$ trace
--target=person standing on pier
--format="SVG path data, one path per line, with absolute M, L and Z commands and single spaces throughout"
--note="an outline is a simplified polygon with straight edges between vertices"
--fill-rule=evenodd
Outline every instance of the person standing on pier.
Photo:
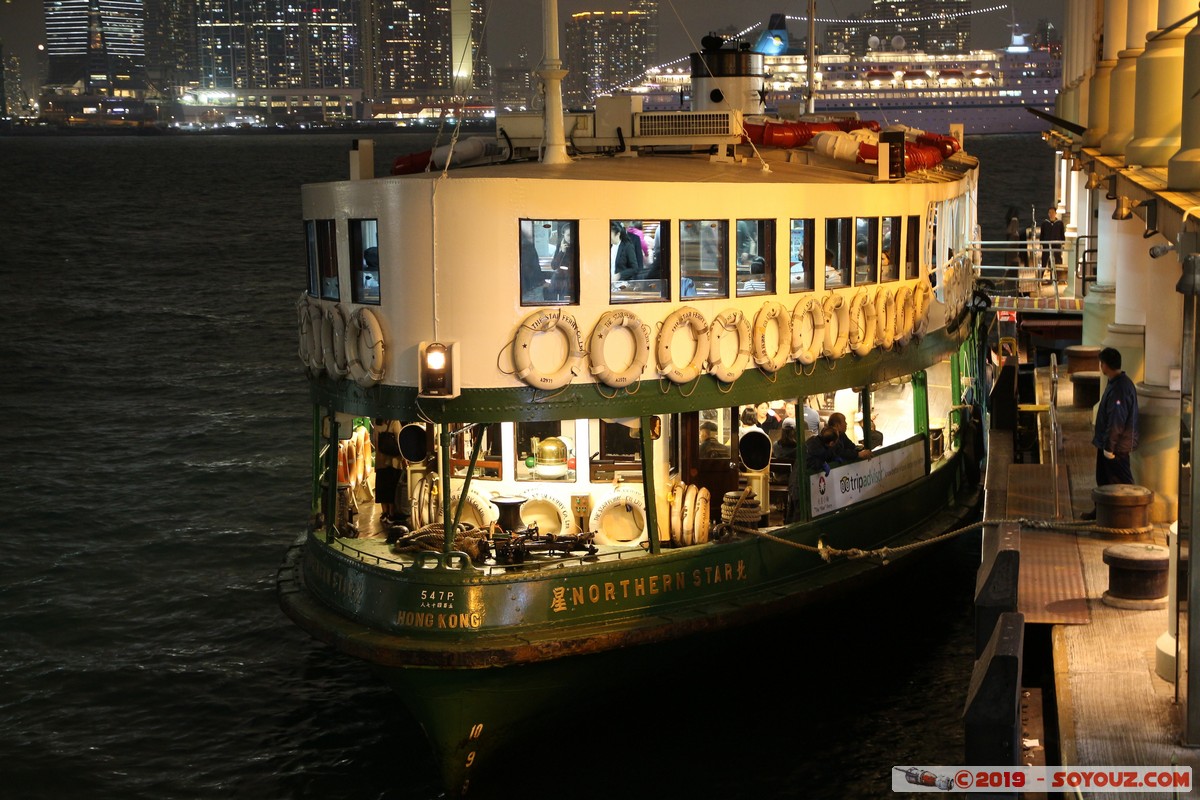
M 1065 227 L 1063 221 L 1058 218 L 1056 208 L 1052 205 L 1047 211 L 1047 218 L 1040 223 L 1039 237 L 1043 244 L 1042 257 L 1042 265 L 1047 281 L 1065 282 L 1066 276 L 1065 270 L 1062 266 L 1062 249 L 1065 238 Z
M 1095 477 L 1097 486 L 1134 483 L 1130 463 L 1131 452 L 1138 445 L 1138 403 L 1136 389 L 1132 381 L 1121 368 L 1122 358 L 1119 350 L 1109 347 L 1099 353 L 1100 369 L 1108 383 L 1097 409 L 1092 443 L 1097 449 Z M 1084 520 L 1096 520 L 1096 510 L 1082 514 Z

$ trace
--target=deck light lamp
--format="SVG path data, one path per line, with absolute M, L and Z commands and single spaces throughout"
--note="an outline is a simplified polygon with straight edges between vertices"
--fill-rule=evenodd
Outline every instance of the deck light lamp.
M 438 342 L 421 342 L 418 351 L 419 358 L 418 373 L 418 397 L 443 398 L 457 397 L 460 393 L 457 364 L 458 358 L 456 342 Z
M 1107 176 L 1108 185 L 1106 193 L 1106 199 L 1111 200 L 1117 200 L 1116 188 L 1117 174 L 1114 173 Z
M 1099 188 L 1101 183 L 1101 179 L 1098 173 L 1093 171 L 1089 175 L 1088 179 L 1085 185 L 1085 189 L 1090 191 Z

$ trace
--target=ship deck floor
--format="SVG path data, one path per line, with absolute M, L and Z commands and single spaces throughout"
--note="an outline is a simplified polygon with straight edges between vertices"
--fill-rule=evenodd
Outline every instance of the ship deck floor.
M 1190 766 L 1200 775 L 1200 751 L 1180 746 L 1183 707 L 1175 703 L 1175 686 L 1155 673 L 1156 640 L 1168 630 L 1168 610 L 1127 610 L 1110 607 L 1100 600 L 1108 585 L 1108 568 L 1102 559 L 1104 549 L 1117 542 L 1143 541 L 1166 546 L 1168 527 L 1157 523 L 1151 533 L 1136 537 L 1022 529 L 1018 609 L 1026 614 L 1026 625 L 1050 624 L 1051 657 L 1058 724 L 1059 752 L 1064 766 Z M 1058 462 L 1061 518 L 1075 519 L 1092 508 L 1095 451 L 1090 443 L 1092 432 L 1091 409 L 1072 407 L 1072 384 L 1060 373 L 1058 415 L 1064 435 Z M 1030 465 L 996 464 L 989 459 L 989 478 L 994 468 L 1009 470 L 1001 509 L 1007 516 L 1054 517 L 1054 499 L 1045 489 L 1051 475 L 1049 464 Z M 1038 369 L 1038 403 L 1045 403 L 1049 395 L 1048 369 Z M 1156 797 L 1160 794 L 1128 793 L 1122 797 Z M 1042 436 L 1044 452 L 1050 437 Z M 1043 488 L 1030 492 L 1030 483 Z

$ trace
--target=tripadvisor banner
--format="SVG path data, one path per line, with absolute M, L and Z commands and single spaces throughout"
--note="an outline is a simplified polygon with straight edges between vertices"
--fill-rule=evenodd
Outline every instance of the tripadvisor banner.
M 907 445 L 878 454 L 869 459 L 833 468 L 828 476 L 820 472 L 810 477 L 811 515 L 814 517 L 851 506 L 859 501 L 879 496 L 924 476 L 925 472 L 925 449 L 923 440 L 919 439 Z

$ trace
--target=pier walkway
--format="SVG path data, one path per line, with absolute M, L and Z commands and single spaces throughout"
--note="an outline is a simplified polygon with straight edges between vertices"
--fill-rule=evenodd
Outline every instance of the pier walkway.
M 1179 746 L 1183 708 L 1175 702 L 1175 685 L 1156 675 L 1156 640 L 1168 630 L 1168 610 L 1127 610 L 1110 607 L 1100 600 L 1108 585 L 1108 566 L 1102 562 L 1103 549 L 1115 543 L 1138 541 L 1167 546 L 1167 526 L 1157 524 L 1149 534 L 1132 536 L 1022 528 L 1018 609 L 1025 615 L 1026 643 L 1044 632 L 1030 626 L 1048 626 L 1053 687 L 1045 687 L 1055 706 L 1044 713 L 1057 716 L 1058 753 L 1064 766 L 1192 766 L 1194 782 L 1200 776 L 1200 750 Z M 1011 445 L 1000 443 L 989 456 L 987 518 L 1056 518 L 1049 458 L 1048 413 L 1041 412 L 1043 464 L 1011 464 Z M 1092 508 L 1095 450 L 1090 444 L 1092 433 L 1091 409 L 1072 407 L 1072 383 L 1059 379 L 1057 415 L 1062 429 L 1063 447 L 1058 456 L 1059 519 L 1078 520 L 1081 513 Z M 1049 369 L 1038 369 L 1038 404 L 1048 403 Z M 1121 797 L 1164 797 L 1160 794 L 1123 793 Z

